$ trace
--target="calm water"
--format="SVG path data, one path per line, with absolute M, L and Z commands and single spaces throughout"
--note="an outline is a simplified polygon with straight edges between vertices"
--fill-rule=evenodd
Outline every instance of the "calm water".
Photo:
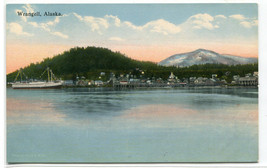
M 258 157 L 258 89 L 151 89 L 131 90 L 93 89 L 83 88 L 78 89 L 38 90 L 17 90 L 7 89 L 7 158 L 9 163 L 20 162 L 88 162 L 189 162 L 246 162 L 257 161 Z

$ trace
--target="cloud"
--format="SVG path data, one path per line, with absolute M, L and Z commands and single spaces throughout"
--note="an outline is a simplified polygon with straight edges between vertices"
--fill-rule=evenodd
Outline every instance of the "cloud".
M 28 36 L 32 36 L 34 35 L 23 31 L 23 28 L 20 24 L 13 22 L 10 23 L 7 23 L 7 29 L 8 31 L 17 35 Z
M 244 27 L 249 28 L 253 27 L 252 26 L 251 23 L 247 21 L 243 21 L 239 23 Z
M 138 31 L 142 30 L 142 27 L 141 26 L 137 26 L 132 23 L 128 21 L 125 21 L 123 22 L 125 26 L 135 30 L 140 30 Z
M 101 26 L 102 27 L 107 28 L 109 27 L 109 25 L 107 20 L 103 18 L 99 18 L 90 16 L 86 16 L 82 19 L 87 23 L 90 23 L 88 24 L 92 27 L 92 31 L 99 30 Z
M 31 6 L 30 4 L 25 4 L 27 5 L 23 5 L 22 8 L 25 8 L 23 9 L 27 11 L 25 12 L 28 13 L 33 13 L 34 11 L 34 10 Z M 24 12 L 26 11 L 24 11 L 20 9 L 16 9 L 15 12 L 17 16 L 18 13 L 22 13 Z M 19 17 L 23 20 L 21 21 L 27 22 L 27 17 L 21 16 Z
M 82 16 L 78 15 L 77 13 L 73 13 L 73 15 L 79 19 L 81 21 L 83 21 L 84 20 Z M 65 15 L 68 16 L 70 15 Z
M 28 24 L 32 25 L 32 26 L 37 28 L 38 26 L 37 22 L 28 22 Z
M 212 30 L 218 28 L 219 26 L 214 23 L 214 17 L 208 14 L 204 13 L 205 14 L 197 14 L 190 17 L 189 18 L 185 23 L 185 25 L 190 25 L 186 27 L 189 27 L 187 28 L 192 27 L 194 29 L 205 29 Z M 223 16 L 219 16 L 219 18 L 221 17 Z M 218 19 L 218 16 L 217 17 Z
M 148 21 L 142 25 L 138 25 L 128 20 L 121 20 L 118 16 L 110 15 L 105 15 L 101 17 L 82 15 L 72 12 L 74 13 L 65 14 L 60 17 L 52 17 L 47 21 L 43 22 L 37 21 L 30 21 L 30 18 L 20 26 L 27 26 L 27 32 L 29 27 L 33 29 L 38 29 L 41 31 L 45 32 L 63 39 L 70 39 L 74 41 L 86 44 L 91 43 L 99 43 L 99 45 L 105 45 L 114 41 L 121 42 L 127 39 L 127 43 L 133 45 L 139 44 L 156 43 L 160 44 L 167 43 L 171 43 L 183 40 L 195 38 L 196 39 L 205 39 L 209 37 L 215 39 L 224 38 L 232 36 L 246 37 L 248 35 L 244 33 L 252 33 L 256 30 L 250 28 L 257 26 L 258 22 L 255 18 L 246 17 L 240 14 L 230 15 L 232 16 L 220 15 L 211 15 L 207 13 L 199 13 L 191 16 L 181 23 L 172 22 L 161 18 Z M 29 11 L 35 10 L 30 6 L 25 5 L 23 8 Z
M 116 27 L 120 27 L 121 23 L 120 19 L 116 16 L 110 15 L 105 15 L 104 19 L 105 17 L 108 21 L 109 19 L 111 23 L 112 21 L 112 25 L 113 23 Z
M 78 13 L 74 13 L 72 14 L 82 22 L 86 23 L 88 27 L 90 27 L 92 32 L 97 32 L 102 35 L 104 31 L 112 27 L 113 28 L 127 28 L 131 30 L 145 31 L 154 33 L 158 33 L 166 35 L 171 34 L 176 34 L 180 32 L 181 28 L 178 26 L 172 23 L 162 19 L 160 19 L 153 21 L 149 22 L 142 26 L 137 26 L 132 23 L 128 21 L 121 22 L 121 21 L 117 16 L 109 15 L 105 15 L 103 18 L 90 16 L 86 16 L 82 17 L 83 16 L 76 14 Z
M 126 40 L 119 37 L 111 37 L 108 39 L 112 41 L 116 41 L 121 42 Z
M 176 34 L 180 32 L 181 30 L 182 29 L 178 26 L 165 20 L 161 19 L 158 20 L 149 22 L 142 27 L 142 29 L 146 29 L 151 32 L 164 34 L 165 35 L 172 34 Z
M 250 28 L 254 26 L 258 26 L 258 20 L 254 20 L 250 21 L 244 21 L 240 22 L 240 26 L 241 25 L 246 28 Z
M 254 26 L 258 26 L 258 20 L 250 18 L 248 18 L 242 15 L 238 14 L 234 15 L 229 16 L 229 18 L 233 19 L 239 22 L 240 25 L 245 28 L 249 28 L 247 29 L 254 27 Z
M 184 34 L 196 31 L 207 30 L 211 31 L 217 29 L 224 28 L 228 26 L 229 27 L 237 26 L 234 22 L 239 23 L 239 27 L 243 27 L 247 28 L 258 25 L 256 21 L 251 22 L 247 20 L 247 18 L 242 15 L 238 14 L 229 16 L 221 15 L 217 15 L 213 16 L 207 13 L 201 13 L 193 15 L 184 22 L 179 24 L 175 24 L 169 21 L 162 19 L 153 20 L 146 23 L 142 25 L 136 25 L 129 21 L 124 21 L 120 20 L 117 16 L 110 15 L 106 15 L 103 17 L 86 16 L 82 16 L 76 13 L 72 13 L 67 15 L 69 16 L 73 15 L 76 19 L 82 23 L 84 23 L 83 27 L 85 26 L 89 28 L 90 32 L 97 32 L 97 34 L 102 35 L 117 32 L 114 37 L 121 33 L 133 36 L 134 33 L 138 37 L 144 35 L 147 37 L 150 35 L 158 34 L 165 35 L 178 35 L 182 32 Z M 246 22 L 240 23 L 243 21 L 248 21 Z M 244 18 L 245 20 L 240 20 Z M 246 23 L 250 22 L 250 24 Z
M 253 26 L 258 26 L 258 20 L 253 20 L 252 23 Z
M 52 30 L 52 26 L 55 26 L 55 24 L 59 23 L 59 18 L 57 18 L 53 21 L 51 21 L 44 23 L 39 23 L 39 24 L 35 22 L 31 22 L 28 24 L 32 25 L 37 28 L 40 28 L 45 31 L 51 34 L 52 35 L 53 35 L 66 39 L 70 38 L 69 37 L 69 36 L 58 31 L 54 31 Z
M 58 36 L 62 38 L 67 39 L 69 38 L 68 35 L 66 35 L 60 32 L 51 32 L 49 33 L 57 36 Z
M 69 38 L 69 36 L 58 31 L 53 31 L 52 29 L 53 27 L 51 26 L 55 26 L 58 22 L 59 24 L 59 18 L 57 17 L 54 21 L 50 21 L 45 23 L 29 22 L 27 22 L 27 23 L 35 28 L 39 28 L 52 35 L 54 35 L 65 39 Z
M 59 23 L 60 19 L 59 21 L 59 17 L 57 17 L 53 20 L 55 21 L 50 21 L 46 23 L 47 25 L 52 26 L 58 23 Z
M 27 13 L 33 13 L 34 11 L 34 10 L 31 6 L 30 4 L 27 4 L 22 7 L 26 10 Z
M 27 17 L 20 16 L 20 18 L 23 20 L 21 21 L 27 22 Z M 23 11 L 18 9 L 15 10 L 16 15 L 18 15 L 18 13 L 23 13 Z
M 247 18 L 244 16 L 239 14 L 231 15 L 229 17 L 222 15 L 220 15 L 212 16 L 206 13 L 202 14 L 201 13 L 192 16 L 188 18 L 186 22 L 181 24 L 181 26 L 183 31 L 188 33 L 188 32 L 196 30 L 200 30 L 204 29 L 211 30 L 223 28 L 221 29 L 222 33 L 224 28 L 230 27 L 232 28 L 235 27 L 236 31 L 237 30 L 241 28 L 251 28 L 255 26 L 257 26 L 258 22 L 257 20 L 251 18 Z
M 232 15 L 228 17 L 234 19 L 239 20 L 245 20 L 246 19 L 243 15 L 237 14 L 236 15 Z
M 215 19 L 227 19 L 227 17 L 223 15 L 217 15 L 216 14 Z
M 107 29 L 109 26 L 109 24 L 106 18 L 95 17 L 91 16 L 85 16 L 83 17 L 77 14 L 78 13 L 74 13 L 72 14 L 78 18 L 78 19 L 86 24 L 91 28 L 91 31 L 95 32 L 99 32 L 97 33 L 102 34 L 102 29 Z M 108 17 L 107 15 L 106 17 Z

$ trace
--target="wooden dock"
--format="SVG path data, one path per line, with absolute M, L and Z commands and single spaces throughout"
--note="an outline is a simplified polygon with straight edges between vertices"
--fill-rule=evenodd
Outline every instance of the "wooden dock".
M 183 84 L 175 84 L 159 83 L 155 83 L 151 84 L 147 83 L 130 83 L 124 84 L 118 83 L 114 83 L 113 86 L 115 88 L 154 88 L 169 87 L 183 87 L 187 85 Z

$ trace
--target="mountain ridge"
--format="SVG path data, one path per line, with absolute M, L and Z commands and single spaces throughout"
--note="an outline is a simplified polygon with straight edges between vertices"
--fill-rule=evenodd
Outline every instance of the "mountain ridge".
M 195 65 L 204 64 L 222 64 L 231 65 L 246 64 L 257 63 L 259 59 L 255 58 L 249 58 L 227 54 L 220 54 L 214 51 L 209 50 L 200 48 L 191 52 L 184 53 L 178 54 L 173 55 L 159 62 L 158 65 L 165 66 L 176 66 L 183 67 Z

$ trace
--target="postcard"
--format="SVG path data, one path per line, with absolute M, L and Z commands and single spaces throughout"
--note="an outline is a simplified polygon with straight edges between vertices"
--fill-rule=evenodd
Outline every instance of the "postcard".
M 7 162 L 12 164 L 17 163 L 189 163 L 258 162 L 258 5 L 253 3 L 191 4 L 178 4 L 6 4 L 6 11 L 6 118 L 6 149 Z

